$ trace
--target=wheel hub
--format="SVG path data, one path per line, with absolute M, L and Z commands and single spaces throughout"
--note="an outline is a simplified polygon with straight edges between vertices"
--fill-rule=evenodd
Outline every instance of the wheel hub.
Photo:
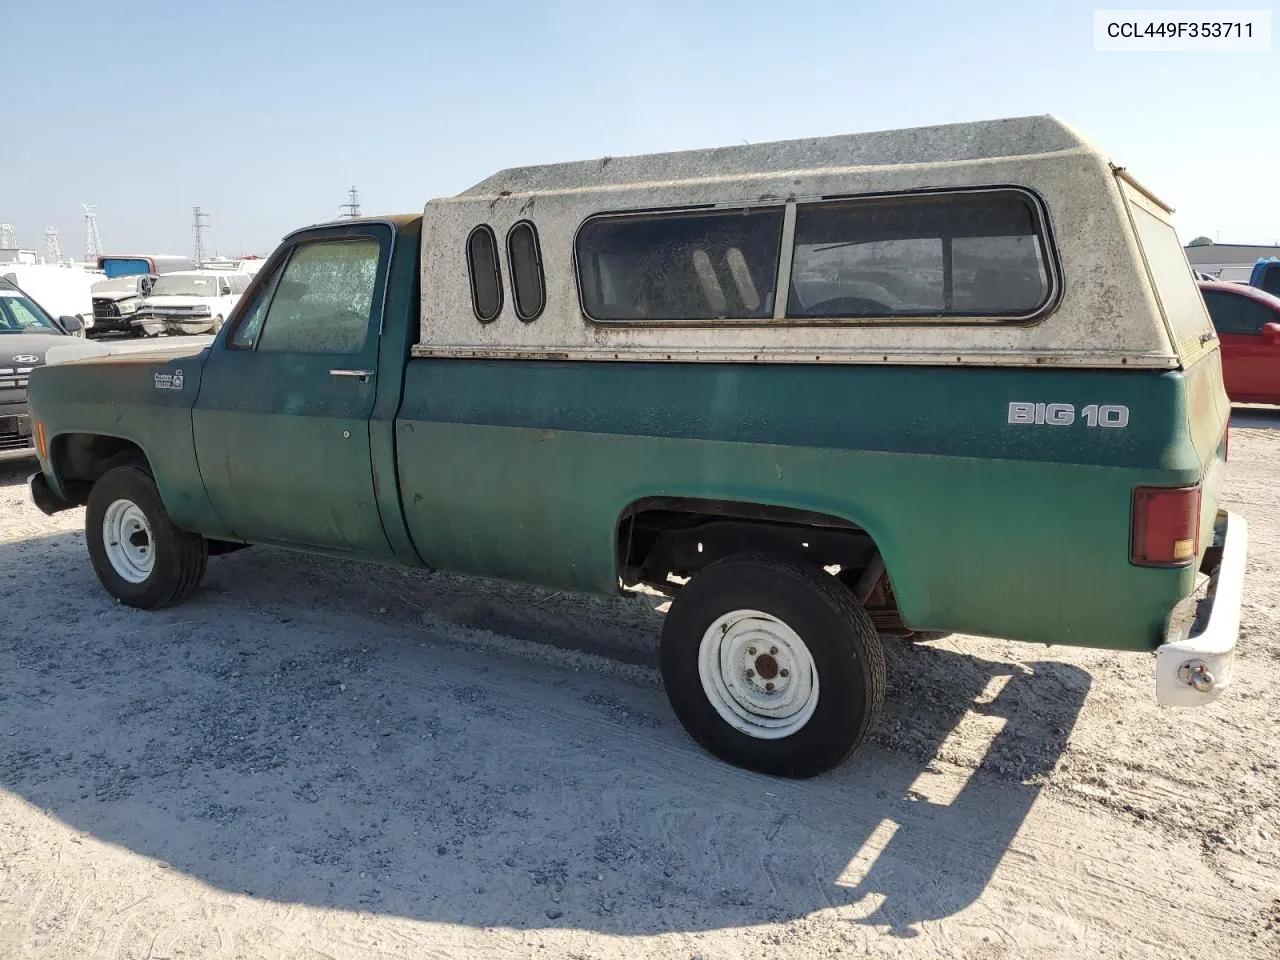
M 112 502 L 105 511 L 102 524 L 103 543 L 107 558 L 115 572 L 128 583 L 140 584 L 149 577 L 154 567 L 154 555 L 152 533 L 147 517 L 141 508 L 131 500 L 119 499 Z
M 699 672 L 705 694 L 720 716 L 739 730 L 762 739 L 776 739 L 794 734 L 808 722 L 817 706 L 818 680 L 812 656 L 802 638 L 788 625 L 772 615 L 752 610 L 738 610 L 719 617 L 704 634 L 699 651 Z
M 766 680 L 773 680 L 778 674 L 780 669 L 776 660 L 772 655 L 766 654 L 762 654 L 755 659 L 755 672 L 761 677 Z

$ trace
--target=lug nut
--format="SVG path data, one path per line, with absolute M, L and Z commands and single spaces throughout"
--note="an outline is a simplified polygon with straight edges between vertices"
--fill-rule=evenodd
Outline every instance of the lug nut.
M 770 655 L 776 656 L 778 653 L 778 648 L 775 646 L 770 646 Z
M 757 651 L 755 647 L 748 647 L 748 654 L 751 656 L 755 656 Z
M 781 669 L 779 675 L 783 678 L 787 678 L 789 675 L 789 671 L 786 669 Z
M 765 686 L 766 692 L 773 692 L 776 686 L 771 682 L 767 682 Z
M 748 678 L 752 678 L 755 674 L 753 670 L 749 669 L 746 672 L 747 679 Z

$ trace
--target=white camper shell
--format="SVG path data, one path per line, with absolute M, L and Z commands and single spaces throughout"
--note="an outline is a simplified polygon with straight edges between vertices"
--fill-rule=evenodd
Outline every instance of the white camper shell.
M 454 196 L 425 204 L 421 266 L 421 333 L 414 355 L 559 359 L 1047 365 L 1176 368 L 1214 348 L 1213 329 L 1165 205 L 1080 134 L 1056 117 L 1042 116 L 507 169 Z

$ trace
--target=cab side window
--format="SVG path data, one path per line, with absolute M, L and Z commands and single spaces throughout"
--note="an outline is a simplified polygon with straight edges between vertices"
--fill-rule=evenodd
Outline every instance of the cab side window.
M 1274 314 L 1264 305 L 1248 297 L 1219 291 L 1205 290 L 1204 297 L 1213 325 L 1219 333 L 1260 336 L 1263 325 L 1270 322 L 1280 322 L 1280 318 Z
M 381 246 L 376 239 L 360 238 L 348 240 L 327 240 L 298 245 L 284 269 L 269 282 L 240 325 L 233 340 L 233 346 L 256 347 L 257 351 L 323 354 L 347 354 L 359 351 L 365 342 L 374 307 L 374 296 Z

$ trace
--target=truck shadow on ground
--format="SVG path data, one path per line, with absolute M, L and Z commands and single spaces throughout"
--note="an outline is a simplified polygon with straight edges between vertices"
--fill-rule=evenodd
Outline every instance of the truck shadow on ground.
M 654 598 L 590 599 L 474 580 L 377 568 L 256 549 L 213 560 L 208 587 L 187 606 L 150 615 L 118 606 L 101 593 L 74 533 L 0 545 L 0 569 L 10 606 L 0 645 L 7 680 L 0 692 L 0 786 L 81 830 L 223 889 L 288 902 L 481 927 L 570 928 L 624 935 L 746 927 L 839 907 L 848 919 L 911 936 L 920 922 L 953 915 L 981 897 L 1062 752 L 1089 688 L 1089 675 L 1063 663 L 996 662 L 946 646 L 889 643 L 890 697 L 874 741 L 834 773 L 806 782 L 779 781 L 727 767 L 692 746 L 649 676 L 660 618 Z M 487 618 L 530 636 L 552 637 L 547 656 L 503 655 L 474 623 Z M 559 633 L 538 633 L 559 617 Z

